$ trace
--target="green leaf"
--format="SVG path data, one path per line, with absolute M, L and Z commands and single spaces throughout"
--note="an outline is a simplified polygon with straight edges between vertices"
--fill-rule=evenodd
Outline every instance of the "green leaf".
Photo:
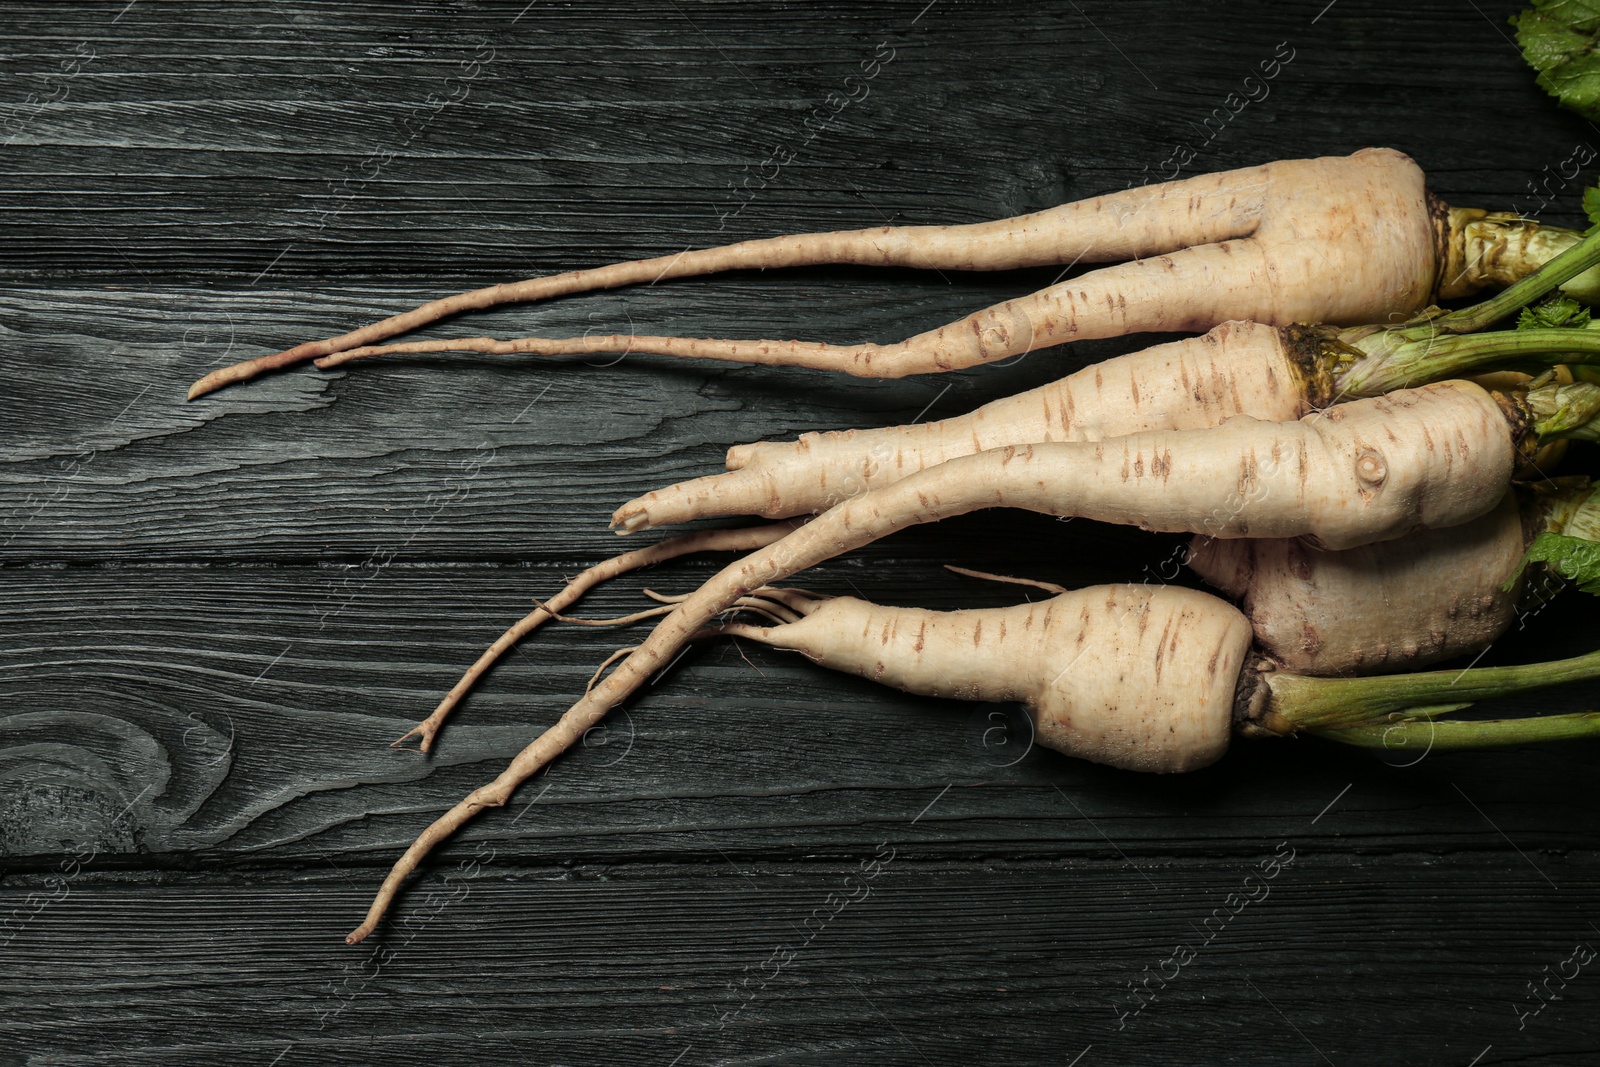
M 1533 7 L 1511 18 L 1524 59 L 1538 72 L 1538 84 L 1564 106 L 1590 119 L 1600 119 L 1600 0 L 1535 0 Z
M 1583 209 L 1593 227 L 1600 227 L 1600 186 L 1587 188 L 1583 194 L 1582 203 Z
M 1556 295 L 1536 306 L 1524 308 L 1519 315 L 1517 329 L 1584 328 L 1590 326 L 1591 312 L 1575 299 L 1562 295 Z
M 1540 534 L 1528 548 L 1515 573 L 1503 588 L 1509 592 L 1530 563 L 1543 563 L 1561 577 L 1576 584 L 1582 591 L 1600 596 L 1600 543 L 1553 533 L 1546 532 Z

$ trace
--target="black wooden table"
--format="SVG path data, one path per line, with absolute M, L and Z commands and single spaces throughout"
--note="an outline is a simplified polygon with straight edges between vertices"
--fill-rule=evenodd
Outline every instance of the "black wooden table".
M 1600 936 L 1594 744 L 1464 755 L 1372 755 L 1312 741 L 1240 744 L 1216 767 L 1178 779 L 1139 778 L 1050 754 L 986 748 L 980 708 L 910 698 L 727 640 L 700 646 L 585 745 L 438 853 L 378 938 L 356 949 L 341 942 L 404 844 L 563 710 L 622 634 L 554 627 L 509 657 L 466 704 L 432 758 L 387 747 L 534 598 L 618 547 L 605 522 L 617 502 L 718 465 L 730 443 L 955 413 L 1151 340 L 1086 343 L 948 377 L 879 382 L 649 358 L 545 361 L 418 356 L 328 373 L 299 369 L 185 404 L 184 387 L 207 369 L 361 324 L 439 294 L 507 279 L 788 231 L 1003 217 L 1147 180 L 1185 144 L 1195 172 L 1387 144 L 1413 154 L 1446 200 L 1579 222 L 1562 164 L 1600 135 L 1544 98 L 1508 38 L 1509 3 L 983 3 L 942 0 L 878 4 L 117 3 L 7 6 L 0 29 L 4 237 L 0 287 L 0 1064 L 627 1062 L 1530 1064 L 1600 1062 L 1600 963 L 1561 983 Z M 892 340 L 1051 281 L 1052 271 L 989 277 L 828 269 L 722 276 L 499 310 L 433 332 L 566 335 L 593 330 Z M 1000 512 L 908 532 L 806 576 L 812 587 L 934 607 L 1006 602 L 1006 590 L 944 572 L 946 562 L 1073 583 L 1144 579 L 1176 539 Z M 1572 598 L 1535 613 L 1485 663 L 1577 651 L 1593 644 L 1592 606 Z M 715 563 L 688 560 L 593 594 L 587 615 L 635 610 L 641 586 L 690 589 Z M 1213 116 L 1274 57 L 1267 98 Z M 1581 708 L 1594 687 L 1527 706 Z M 1260 893 L 1247 876 L 1292 853 Z

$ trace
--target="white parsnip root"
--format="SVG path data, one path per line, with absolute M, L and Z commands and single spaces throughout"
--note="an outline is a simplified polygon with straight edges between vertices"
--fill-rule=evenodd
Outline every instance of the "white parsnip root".
M 1419 530 L 1400 538 L 1334 552 L 1294 538 L 1233 539 L 1196 537 L 1186 562 L 1206 581 L 1237 600 L 1251 621 L 1259 647 L 1283 668 L 1306 674 L 1333 675 L 1407 670 L 1487 647 L 1514 620 L 1518 590 L 1507 586 L 1528 543 L 1517 495 L 1509 492 L 1494 510 L 1455 527 Z
M 926 696 L 1020 701 L 1031 711 L 1036 739 L 1047 748 L 1128 769 L 1160 772 L 1192 770 L 1220 758 L 1233 733 L 1281 736 L 1308 730 L 1350 744 L 1400 747 L 1422 735 L 1438 748 L 1459 748 L 1600 736 L 1600 714 L 1554 715 L 1508 720 L 1434 721 L 1479 700 L 1600 675 L 1600 652 L 1548 664 L 1372 678 L 1322 679 L 1291 672 L 1250 650 L 1250 635 L 1238 610 L 1208 594 L 1179 587 L 1144 585 L 1101 585 L 1059 594 L 1041 603 L 951 612 L 877 605 L 851 597 L 795 601 L 782 589 L 761 589 L 759 598 L 782 601 L 795 615 L 768 627 L 735 622 L 714 630 L 799 652 L 822 665 Z
M 822 665 L 921 695 L 974 700 L 1023 702 L 1033 713 L 1037 740 L 1056 751 L 1135 771 L 1186 772 L 1213 762 L 1226 750 L 1233 723 L 1236 685 L 1252 642 L 1249 622 L 1237 609 L 1203 592 L 1172 586 L 1116 585 L 1067 592 L 1039 603 L 952 611 L 886 607 L 851 597 L 787 602 L 799 617 L 770 627 L 732 623 L 719 630 L 799 652 Z M 783 597 L 785 590 L 762 590 L 768 597 Z
M 1593 543 L 1600 542 L 1600 495 L 1586 478 L 1513 490 L 1490 512 L 1452 528 L 1420 530 L 1404 537 L 1340 551 L 1327 551 L 1294 539 L 1229 539 L 1196 537 L 1189 548 L 1188 565 L 1210 584 L 1237 599 L 1252 623 L 1258 649 L 1281 669 L 1309 675 L 1371 674 L 1407 670 L 1485 649 L 1515 621 L 1524 587 L 1523 556 L 1533 538 L 1546 532 Z
M 621 506 L 613 515 L 612 526 L 625 533 L 713 516 L 752 515 L 777 518 L 816 513 L 864 491 L 889 484 L 909 474 L 955 458 L 995 448 L 1047 442 L 1095 441 L 1150 430 L 1206 429 L 1240 414 L 1271 421 L 1295 420 L 1331 395 L 1328 377 L 1297 357 L 1279 329 L 1248 322 L 1227 322 L 1201 336 L 1157 346 L 1085 368 L 1055 382 L 989 403 L 965 415 L 914 425 L 805 434 L 793 443 L 760 443 L 737 446 L 727 453 L 728 473 L 699 478 L 645 494 Z
M 1093 443 L 1062 443 L 996 450 L 956 459 L 852 499 L 720 572 L 666 616 L 638 647 L 513 761 L 495 781 L 473 792 L 426 830 L 386 878 L 366 922 L 349 936 L 353 943 L 369 934 L 403 880 L 429 850 L 484 808 L 505 805 L 517 786 L 581 738 L 586 730 L 642 685 L 718 615 L 758 590 L 808 567 L 906 527 L 993 506 L 1019 507 L 1051 514 L 1129 523 L 1156 530 L 1203 532 L 1216 536 L 1308 536 L 1329 547 L 1347 547 L 1461 523 L 1490 510 L 1503 495 L 1522 446 L 1498 400 L 1467 382 L 1449 382 L 1337 407 L 1293 423 L 1270 423 L 1239 417 L 1211 430 L 1150 432 Z
M 1434 301 L 1528 273 L 1577 236 L 1471 210 L 1450 210 L 1427 194 L 1422 173 L 1411 159 L 1391 149 L 1365 149 L 1350 156 L 1284 161 L 1118 192 L 1011 219 L 969 225 L 895 227 L 778 237 L 498 285 L 442 299 L 360 329 L 211 372 L 190 387 L 190 400 L 261 373 L 314 359 L 329 367 L 348 359 L 401 351 L 464 351 L 550 355 L 649 351 L 668 355 L 827 369 L 861 376 L 892 377 L 969 367 L 1076 340 L 1148 331 L 1202 331 L 1232 318 L 1279 325 L 1302 321 L 1350 324 L 1407 318 Z M 813 342 L 613 336 L 502 341 L 487 338 L 381 346 L 382 341 L 464 311 L 721 271 L 829 264 L 973 270 L 998 270 L 1081 263 L 1116 263 L 897 343 L 834 345 Z

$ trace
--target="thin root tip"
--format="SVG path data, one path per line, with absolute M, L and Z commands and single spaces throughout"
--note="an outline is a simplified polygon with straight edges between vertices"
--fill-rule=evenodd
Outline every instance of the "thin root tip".
M 186 401 L 192 401 L 215 390 L 217 386 L 210 383 L 210 374 L 194 382 L 189 388 L 186 395 Z
M 367 938 L 371 933 L 373 928 L 368 924 L 364 923 L 346 936 L 345 939 L 346 944 L 352 946 L 359 944 Z
M 414 737 L 419 739 L 419 752 L 426 753 L 430 751 L 433 739 L 433 733 L 427 729 L 426 724 L 420 724 L 389 744 L 391 748 L 396 748 Z
M 650 528 L 650 522 L 647 512 L 639 510 L 629 512 L 619 511 L 613 517 L 610 525 L 612 530 L 619 536 L 625 536 Z

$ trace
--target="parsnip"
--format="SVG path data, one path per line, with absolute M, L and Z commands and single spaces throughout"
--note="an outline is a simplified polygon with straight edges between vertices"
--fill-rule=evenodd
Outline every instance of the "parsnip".
M 1322 550 L 1297 539 L 1233 539 L 1199 536 L 1191 543 L 1187 564 L 1207 582 L 1239 601 L 1253 628 L 1257 645 L 1279 668 L 1314 675 L 1368 674 L 1411 669 L 1484 649 L 1513 623 L 1522 593 L 1521 562 L 1531 539 L 1545 531 L 1600 542 L 1600 495 L 1586 482 L 1549 489 L 1540 486 L 1508 494 L 1493 511 L 1451 528 L 1418 531 L 1401 538 L 1339 551 Z M 1541 603 L 1553 586 L 1536 599 Z
M 1055 751 L 1130 770 L 1164 772 L 1190 771 L 1220 759 L 1234 732 L 1282 736 L 1313 729 L 1347 741 L 1346 729 L 1424 722 L 1484 698 L 1521 690 L 1539 671 L 1529 671 L 1503 689 L 1470 671 L 1346 681 L 1300 677 L 1252 650 L 1250 623 L 1237 609 L 1202 591 L 1146 584 L 1094 586 L 1011 607 L 945 611 L 883 606 L 852 597 L 819 598 L 781 589 L 760 589 L 750 603 L 779 619 L 776 625 L 726 624 L 712 630 L 799 652 L 816 663 L 924 696 L 1024 703 L 1032 713 L 1036 740 Z M 1523 741 L 1600 735 L 1600 714 L 1525 719 Z M 1595 653 L 1559 681 L 1600 675 L 1600 653 Z M 1439 748 L 1456 747 L 1473 736 L 1474 723 L 1461 723 Z M 1517 740 L 1498 728 L 1494 744 Z
M 894 344 L 832 345 L 798 341 L 732 341 L 611 335 L 558 340 L 477 338 L 445 343 L 442 350 L 553 355 L 642 351 L 742 362 L 814 367 L 863 376 L 891 377 L 968 367 L 1071 341 L 1149 331 L 1202 331 L 1228 320 L 1245 319 L 1276 325 L 1304 321 L 1350 324 L 1406 318 L 1434 302 L 1521 277 L 1576 241 L 1578 235 L 1503 215 L 1449 208 L 1427 194 L 1421 169 L 1403 153 L 1374 147 L 1349 156 L 1285 161 L 1117 192 L 1011 219 L 959 226 L 889 227 L 773 238 L 498 285 L 445 298 L 352 332 L 211 372 L 190 387 L 191 400 L 234 382 L 315 358 L 380 354 L 376 343 L 464 311 L 727 270 L 834 264 L 994 271 L 1055 264 L 1117 263 Z M 440 351 L 440 342 L 424 342 L 381 351 Z M 1600 291 L 1600 278 L 1586 278 L 1572 287 Z
M 756 589 L 746 603 L 779 621 L 774 627 L 729 624 L 717 629 L 796 650 L 827 666 L 929 696 L 1022 701 L 1033 711 L 1037 741 L 1064 753 L 1132 770 L 1177 773 L 1205 766 L 1222 756 L 1233 733 L 1285 736 L 1306 731 L 1360 745 L 1415 744 L 1421 738 L 1440 749 L 1600 736 L 1600 713 L 1486 721 L 1436 722 L 1437 718 L 1482 699 L 1600 675 L 1600 653 L 1555 663 L 1369 679 L 1310 678 L 1281 672 L 1251 656 L 1251 626 L 1236 608 L 1207 593 L 1171 586 L 1121 585 L 1066 592 L 1041 603 L 948 612 L 883 607 L 853 598 L 819 599 L 787 590 Z M 485 807 L 503 804 L 528 763 L 543 762 L 575 740 L 570 714 L 528 748 L 495 784 L 477 791 L 426 830 L 386 877 L 364 921 L 346 939 L 357 944 L 377 927 L 403 880 L 434 845 Z
M 1520 398 L 1499 397 L 1459 380 L 1341 405 L 1292 423 L 1269 423 L 1240 416 L 1210 430 L 1151 432 L 1094 443 L 1060 443 L 1001 449 L 952 460 L 846 502 L 720 572 L 666 616 L 650 635 L 489 784 L 476 790 L 422 833 L 392 871 L 366 924 L 351 939 L 363 938 L 405 875 L 435 845 L 485 808 L 503 806 L 517 788 L 641 686 L 716 616 L 772 582 L 906 527 L 997 505 L 1129 523 L 1156 530 L 1203 532 L 1216 536 L 1306 536 L 1329 548 L 1344 548 L 1465 522 L 1490 510 L 1502 498 L 1517 460 L 1544 436 L 1596 436 L 1589 423 L 1600 411 L 1600 386 L 1541 387 Z
M 794 443 L 758 443 L 729 449 L 726 473 L 697 478 L 645 494 L 618 507 L 611 524 L 621 533 L 711 516 L 742 514 L 779 518 L 818 512 L 867 489 L 884 486 L 916 470 L 989 449 L 1045 442 L 1094 441 L 1151 430 L 1209 428 L 1237 415 L 1284 422 L 1334 402 L 1374 396 L 1435 381 L 1510 368 L 1541 371 L 1555 364 L 1600 364 L 1600 329 L 1525 329 L 1472 333 L 1600 262 L 1600 234 L 1585 238 L 1532 276 L 1475 307 L 1397 327 L 1264 326 L 1247 322 L 1225 322 L 1202 336 L 1158 346 L 1093 365 L 1057 381 L 944 420 L 889 428 L 804 434 Z

